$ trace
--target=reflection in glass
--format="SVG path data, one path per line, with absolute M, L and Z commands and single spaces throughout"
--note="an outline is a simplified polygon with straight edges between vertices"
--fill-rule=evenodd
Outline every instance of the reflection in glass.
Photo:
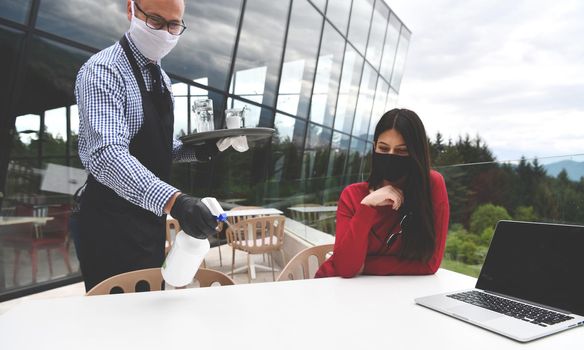
M 391 79 L 390 85 L 398 92 L 404 72 L 405 64 L 411 33 L 404 27 L 402 27 L 402 31 L 400 34 L 400 38 L 398 48 L 396 55 L 393 73 Z
M 6 1 L 0 1 L 0 17 L 24 24 L 28 17 L 31 3 L 31 0 L 10 0 Z
M 390 80 L 395 58 L 395 56 L 401 25 L 401 23 L 392 11 L 390 15 L 389 24 L 387 30 L 383 52 L 383 56 L 380 73 L 388 81 Z
M 331 146 L 327 170 L 327 179 L 325 187 L 329 194 L 325 198 L 326 201 L 337 200 L 341 191 L 344 187 L 344 170 L 348 154 L 350 140 L 350 136 L 338 132 L 334 132 L 332 138 Z
M 66 156 L 67 119 L 67 111 L 66 106 L 54 109 L 45 111 L 44 118 L 45 126 L 43 132 L 43 155 L 52 156 Z
M 353 124 L 353 130 L 352 135 L 359 137 L 366 138 L 369 124 L 371 117 L 371 113 L 375 91 L 376 83 L 378 75 L 369 64 L 365 64 L 359 92 L 359 96 L 355 114 L 355 120 Z
M 352 126 L 361 74 L 363 66 L 363 58 L 351 47 L 347 45 L 345 55 L 338 100 L 337 104 L 335 121 L 334 126 L 335 129 L 343 132 L 350 133 Z
M 387 111 L 386 106 L 386 102 L 389 86 L 383 79 L 378 79 L 377 83 L 377 87 L 375 93 L 375 98 L 371 115 L 370 126 L 369 124 L 368 140 L 372 141 L 375 129 L 378 122 L 382 115 Z
M 245 116 L 245 120 L 246 126 L 251 128 L 259 126 L 260 118 L 262 113 L 271 113 L 267 109 L 242 101 L 230 98 L 229 97 L 227 109 L 231 109 L 238 108 L 236 109 L 246 108 Z
M 293 4 L 287 39 L 286 50 L 278 94 L 277 109 L 303 118 L 307 117 L 313 78 L 314 78 L 318 45 L 323 17 L 305 0 L 296 0 Z
M 326 128 L 312 124 L 310 124 L 309 127 L 304 151 L 303 164 L 303 169 L 302 174 L 303 178 L 325 178 L 328 164 L 332 129 Z M 322 190 L 322 187 L 318 188 L 314 188 L 313 190 Z
M 75 104 L 74 89 L 76 75 L 82 64 L 86 62 L 91 54 L 50 40 L 37 37 L 33 37 L 31 42 L 30 51 L 26 64 L 26 72 L 24 82 L 23 93 L 18 100 L 17 115 L 32 113 L 39 114 L 47 110 Z
M 324 31 L 322 39 L 321 47 L 312 98 L 310 116 L 311 121 L 331 127 L 334 121 L 335 109 L 341 71 L 345 41 L 333 27 L 329 23 L 325 23 Z
M 16 67 L 17 61 L 17 51 L 23 40 L 24 34 L 20 32 L 0 25 L 0 52 L 3 52 L 0 56 L 0 67 L 2 67 L 0 71 L 5 80 L 0 86 L 0 106 L 8 106 L 11 90 L 14 85 L 12 82 L 12 75 L 17 71 Z
M 397 107 L 398 93 L 392 88 L 390 88 L 388 94 L 386 102 L 386 108 L 385 106 L 386 111 L 388 111 L 392 109 Z
M 79 122 L 79 113 L 77 105 L 71 105 L 70 108 L 70 139 L 71 155 L 78 155 L 78 144 Z M 78 159 L 78 157 L 74 157 L 74 159 Z M 75 166 L 72 164 L 71 162 L 72 166 Z
M 186 84 L 181 82 L 177 82 L 172 84 L 172 92 L 174 96 L 174 97 L 181 96 L 187 96 L 189 92 L 189 85 Z
M 37 141 L 39 137 L 39 134 L 41 126 L 41 122 L 40 115 L 28 114 L 17 117 L 15 121 L 15 127 L 19 142 L 25 145 L 30 145 L 32 141 Z M 15 154 L 19 147 L 13 147 L 12 155 L 19 156 L 24 156 L 24 154 Z M 36 152 L 32 152 L 29 156 L 36 156 Z
M 310 0 L 316 7 L 324 13 L 327 0 Z M 334 1 L 339 1 L 337 0 L 331 0 Z
M 377 71 L 379 69 L 384 43 L 384 38 L 389 16 L 389 9 L 383 1 L 376 1 L 375 6 L 370 34 L 369 35 L 368 45 L 366 54 L 366 58 Z
M 188 97 L 182 96 L 176 97 L 175 95 L 174 102 L 174 131 L 173 135 L 178 138 L 179 137 L 189 134 L 188 122 L 189 116 L 189 101 Z
M 254 96 L 253 100 L 270 107 L 274 106 L 276 98 L 276 91 L 283 49 L 285 29 L 289 6 L 289 1 L 255 0 L 248 0 L 246 6 L 234 69 L 234 75 L 231 86 L 231 92 L 243 96 Z
M 365 181 L 365 176 L 362 170 L 362 164 L 365 157 L 365 148 L 367 144 L 365 141 L 352 137 L 351 144 L 349 154 L 349 158 L 347 163 L 346 176 L 348 176 L 348 183 L 351 183 Z
M 117 0 L 103 0 L 99 1 L 85 0 L 52 0 L 40 2 L 38 17 L 36 23 L 37 28 L 99 49 L 103 49 L 120 39 L 124 32 L 128 30 L 130 23 L 127 18 L 126 11 L 126 2 Z
M 350 23 L 348 39 L 356 48 L 360 53 L 364 54 L 367 42 L 373 7 L 373 0 L 353 0 Z
M 209 79 L 203 84 L 224 91 L 227 83 L 232 56 L 241 9 L 241 0 L 198 0 L 196 1 L 186 1 L 184 20 L 188 28 L 182 35 L 176 47 L 163 61 L 164 66 L 167 71 L 190 80 L 195 80 L 203 78 Z
M 347 31 L 347 27 L 351 8 L 351 0 L 332 0 L 327 4 L 326 16 L 332 23 L 341 33 L 341 34 L 346 35 Z

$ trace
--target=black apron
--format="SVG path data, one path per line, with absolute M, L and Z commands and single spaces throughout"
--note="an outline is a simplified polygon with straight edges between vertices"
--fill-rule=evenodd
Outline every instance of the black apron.
M 161 266 L 164 259 L 166 215 L 160 216 L 133 204 L 117 195 L 113 190 L 97 181 L 90 174 L 81 201 L 79 229 L 80 265 L 87 291 L 100 282 L 114 275 L 134 270 Z M 125 35 L 120 42 L 130 63 L 141 94 L 144 119 L 140 129 L 130 142 L 129 150 L 132 156 L 163 181 L 168 182 L 171 170 L 173 141 L 172 136 L 174 117 L 170 92 L 166 88 L 163 95 L 147 91 L 142 74 L 132 53 Z

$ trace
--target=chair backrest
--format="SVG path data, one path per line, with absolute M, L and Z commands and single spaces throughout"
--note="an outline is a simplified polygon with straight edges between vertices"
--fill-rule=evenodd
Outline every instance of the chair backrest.
M 131 293 L 139 291 L 160 291 L 164 282 L 160 268 L 150 268 L 123 273 L 113 276 L 103 281 L 94 287 L 86 294 L 87 296 L 123 293 Z M 222 285 L 234 285 L 235 283 L 231 278 L 221 272 L 214 270 L 200 268 L 197 272 L 194 279 L 199 281 L 199 287 L 209 287 L 215 283 Z
M 255 254 L 271 251 L 278 250 L 283 246 L 284 232 L 285 216 L 281 215 L 271 215 L 242 220 L 234 224 L 230 224 L 226 231 L 228 242 L 233 248 L 243 250 Z
M 327 244 L 307 248 L 295 255 L 288 263 L 281 272 L 276 280 L 277 281 L 308 279 L 313 278 L 315 271 L 311 273 L 310 268 L 311 267 L 310 258 L 312 256 L 316 257 L 317 263 L 316 270 L 326 260 L 327 254 L 333 251 L 334 244 Z
M 166 231 L 165 252 L 166 255 L 169 252 L 174 240 L 174 238 L 179 231 L 181 230 L 179 222 L 176 219 L 172 218 L 167 218 L 166 223 Z M 174 237 L 171 233 L 172 230 L 174 233 Z

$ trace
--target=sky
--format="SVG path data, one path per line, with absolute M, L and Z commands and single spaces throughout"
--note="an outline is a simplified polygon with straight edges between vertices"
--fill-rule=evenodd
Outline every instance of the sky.
M 398 106 L 416 111 L 422 119 L 432 140 L 438 131 L 448 139 L 456 140 L 459 135 L 481 136 L 500 161 L 519 159 L 521 156 L 542 158 L 559 155 L 584 154 L 584 0 L 385 0 L 412 33 L 403 80 L 399 93 Z M 548 160 L 544 158 L 543 163 L 560 160 L 555 157 Z M 571 159 L 584 162 L 583 155 Z

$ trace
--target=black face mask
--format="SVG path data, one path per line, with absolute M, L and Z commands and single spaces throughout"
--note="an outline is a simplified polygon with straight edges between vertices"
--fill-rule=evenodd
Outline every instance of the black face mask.
M 400 156 L 392 154 L 383 154 L 374 152 L 372 162 L 372 178 L 394 182 L 409 174 L 410 162 L 410 156 Z

